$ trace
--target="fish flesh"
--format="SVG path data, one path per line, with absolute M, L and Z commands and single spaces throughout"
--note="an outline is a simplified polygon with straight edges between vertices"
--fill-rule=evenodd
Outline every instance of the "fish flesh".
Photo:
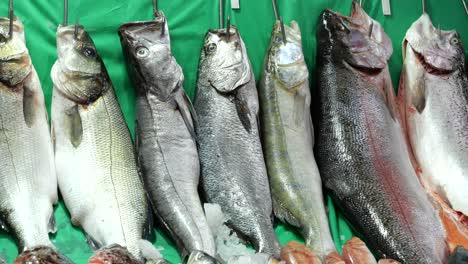
M 25 44 L 24 27 L 19 18 L 14 18 L 11 39 L 9 35 L 9 27 L 10 19 L 0 17 L 0 163 L 0 226 L 15 237 L 20 251 L 38 246 L 54 247 L 47 234 L 57 231 L 53 215 L 53 206 L 58 200 L 57 180 L 55 172 L 52 143 L 42 88 Z
M 257 251 L 279 257 L 279 244 L 274 231 L 271 218 L 272 214 L 272 204 L 266 168 L 260 141 L 257 118 L 259 109 L 258 96 L 255 84 L 255 80 L 247 54 L 245 46 L 236 27 L 231 27 L 228 33 L 227 29 L 211 30 L 207 33 L 201 55 L 198 72 L 197 93 L 195 103 L 195 107 L 198 117 L 198 124 L 196 128 L 197 137 L 199 144 L 199 154 L 201 166 L 201 176 L 202 188 L 208 202 L 220 205 L 224 214 L 228 219 L 228 225 L 244 238 L 253 244 Z
M 144 264 L 140 260 L 136 259 L 127 249 L 115 244 L 107 247 L 104 247 L 94 252 L 93 256 L 89 259 L 88 264 L 102 264 L 114 263 L 137 264 Z
M 111 80 L 91 38 L 81 25 L 58 26 L 57 35 L 58 58 L 50 72 L 54 85 L 52 104 L 52 129 L 55 151 L 56 170 L 60 190 L 71 216 L 72 224 L 82 227 L 86 234 L 88 243 L 94 250 L 114 244 L 126 247 L 136 258 L 141 258 L 137 242 L 150 232 L 149 209 L 145 191 L 138 171 L 134 149 L 130 134 L 114 92 Z
M 169 31 L 164 15 L 160 11 L 156 20 L 152 21 L 129 23 L 120 27 L 119 33 L 122 45 L 127 61 L 129 73 L 132 77 L 137 94 L 136 121 L 136 145 L 139 163 L 146 188 L 150 197 L 150 201 L 157 216 L 175 240 L 183 257 L 195 250 L 203 251 L 214 257 L 215 249 L 214 241 L 203 210 L 198 192 L 200 168 L 195 136 L 194 119 L 195 114 L 191 102 L 183 88 L 184 74 L 171 52 L 171 47 Z
M 436 211 L 417 178 L 404 137 L 387 63 L 392 51 L 391 42 L 378 22 L 369 17 L 356 1 L 354 1 L 351 16 L 347 17 L 328 10 L 322 12 L 317 35 L 318 45 L 318 67 L 317 126 L 316 158 L 324 185 L 350 222 L 363 237 L 370 249 L 380 256 L 392 258 L 403 263 L 446 263 L 448 252 L 444 232 Z
M 434 27 L 428 14 L 423 14 L 410 28 L 407 32 L 403 44 L 403 50 L 404 64 L 399 87 L 399 101 L 406 132 L 417 164 L 420 177 L 429 191 L 436 193 L 444 199 L 455 210 L 468 216 L 468 79 L 466 74 L 464 49 L 460 37 L 457 32 L 439 30 Z
M 73 262 L 65 256 L 56 250 L 50 247 L 44 246 L 38 246 L 40 247 L 35 247 L 28 249 L 24 251 L 15 259 L 14 264 L 73 264 Z
M 259 90 L 261 113 L 260 117 L 263 146 L 272 196 L 275 216 L 281 220 L 299 228 L 308 246 L 323 260 L 327 254 L 337 251 L 331 236 L 325 208 L 321 180 L 313 152 L 314 136 L 312 120 L 310 111 L 311 97 L 309 87 L 309 72 L 303 56 L 301 32 L 297 23 L 293 21 L 290 26 L 284 25 L 286 40 L 283 39 L 280 21 L 276 21 L 272 34 L 269 49 L 265 59 L 264 69 L 260 83 Z

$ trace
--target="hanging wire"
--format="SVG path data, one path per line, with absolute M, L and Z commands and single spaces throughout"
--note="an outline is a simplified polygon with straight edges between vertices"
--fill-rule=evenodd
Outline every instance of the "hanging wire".
M 224 0 L 219 0 L 219 27 L 220 29 L 224 28 Z
M 229 15 L 228 14 L 227 21 L 226 33 L 227 35 L 227 42 L 231 41 L 230 40 L 230 33 L 231 23 L 231 19 Z
M 422 0 L 422 8 L 423 14 L 426 14 L 426 11 L 425 0 Z
M 369 35 L 368 34 L 369 38 L 373 35 L 372 34 L 374 26 L 374 22 L 372 21 L 370 26 Z
M 14 15 L 13 4 L 13 0 L 9 0 L 9 38 L 11 39 L 13 36 L 13 27 Z
M 68 22 L 68 0 L 64 0 L 64 19 L 62 24 L 63 26 L 67 26 Z
M 283 44 L 287 44 L 287 42 L 285 28 L 283 21 L 282 17 L 281 19 L 280 17 L 280 23 L 283 40 Z
M 277 20 L 279 20 L 279 16 L 277 7 L 277 3 L 276 0 L 272 0 L 273 9 L 275 18 Z
M 468 16 L 468 8 L 467 4 L 465 0 L 462 0 L 463 5 L 466 13 Z
M 153 1 L 153 14 L 155 18 L 157 18 L 158 12 L 157 0 L 153 0 L 152 3 Z
M 76 39 L 78 38 L 79 26 L 79 20 L 77 17 L 74 29 L 74 38 Z

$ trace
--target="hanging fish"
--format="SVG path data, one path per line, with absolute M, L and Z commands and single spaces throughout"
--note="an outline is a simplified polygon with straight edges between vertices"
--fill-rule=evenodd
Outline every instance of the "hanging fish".
M 388 69 L 387 61 L 392 53 L 391 43 L 380 24 L 368 16 L 354 0 L 351 16 L 347 17 L 328 10 L 321 13 L 317 35 L 318 43 L 318 105 L 316 157 L 324 185 L 350 222 L 365 239 L 368 246 L 379 255 L 392 258 L 403 263 L 446 263 L 448 254 L 444 231 L 435 210 L 415 174 L 406 145 Z

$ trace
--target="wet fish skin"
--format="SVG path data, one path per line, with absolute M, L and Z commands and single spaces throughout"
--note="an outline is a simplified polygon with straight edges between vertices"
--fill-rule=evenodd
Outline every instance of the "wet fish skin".
M 161 13 L 156 21 L 124 24 L 119 31 L 123 48 L 127 59 L 130 74 L 137 90 L 137 124 L 136 129 L 138 158 L 147 190 L 154 210 L 160 219 L 176 241 L 182 256 L 186 255 L 195 250 L 201 250 L 211 255 L 215 254 L 214 240 L 208 225 L 197 190 L 199 182 L 200 167 L 196 143 L 194 135 L 194 109 L 182 86 L 184 77 L 181 67 L 177 63 L 171 52 L 169 31 L 165 18 Z M 165 27 L 164 34 L 160 31 Z
M 420 171 L 420 177 L 430 191 L 436 193 L 448 202 L 454 210 L 461 212 L 468 216 L 468 194 L 467 190 L 468 182 L 468 79 L 466 74 L 464 48 L 458 33 L 454 31 L 439 31 L 435 28 L 427 14 L 423 14 L 407 31 L 403 45 L 404 64 L 400 82 L 399 99 L 407 135 Z
M 318 108 L 316 157 L 324 185 L 341 208 L 348 219 L 364 237 L 369 247 L 380 255 L 392 258 L 404 263 L 446 263 L 448 251 L 440 221 L 426 194 L 417 180 L 404 139 L 395 102 L 394 94 L 386 62 L 392 53 L 391 43 L 378 22 L 374 21 L 354 1 L 352 16 L 348 18 L 328 10 L 322 13 L 319 21 L 318 40 L 318 65 L 319 87 L 317 100 Z M 369 39 L 370 24 L 374 27 Z
M 217 260 L 204 252 L 198 251 L 193 251 L 189 256 L 187 263 L 188 264 L 221 264 Z
M 148 206 L 145 192 L 138 172 L 133 144 L 121 110 L 115 96 L 109 76 L 92 40 L 83 27 L 79 26 L 76 35 L 74 25 L 69 26 L 58 26 L 57 35 L 58 59 L 52 69 L 51 75 L 54 85 L 52 104 L 52 127 L 54 139 L 56 168 L 59 186 L 66 205 L 71 215 L 73 225 L 82 227 L 87 235 L 88 242 L 93 249 L 116 244 L 127 247 L 134 256 L 141 258 L 137 243 L 150 229 L 148 221 Z
M 258 251 L 279 257 L 279 244 L 275 235 L 271 221 L 272 205 L 267 175 L 260 142 L 257 119 L 258 109 L 258 96 L 253 75 L 244 44 L 236 28 L 232 26 L 230 34 L 229 42 L 225 30 L 211 30 L 207 33 L 200 59 L 195 107 L 199 121 L 196 129 L 199 142 L 199 152 L 201 167 L 202 186 L 208 202 L 219 204 L 228 219 L 228 224 L 239 234 L 249 240 Z
M 272 195 L 275 215 L 281 220 L 299 228 L 307 244 L 320 258 L 324 259 L 327 254 L 336 251 L 330 232 L 324 204 L 321 180 L 313 152 L 314 138 L 313 126 L 310 111 L 311 97 L 309 87 L 308 70 L 303 57 L 301 33 L 298 25 L 294 20 L 290 26 L 285 25 L 286 39 L 286 44 L 283 43 L 280 22 L 276 21 L 274 26 L 261 80 L 259 90 L 261 109 L 261 126 L 263 145 Z
M 39 246 L 53 246 L 47 234 L 56 230 L 53 214 L 53 204 L 57 203 L 58 195 L 52 144 L 43 93 L 37 74 L 33 66 L 25 43 L 24 26 L 18 18 L 14 18 L 12 39 L 8 38 L 9 30 L 9 19 L 0 17 L 0 35 L 3 42 L 0 46 L 0 146 L 0 201 L 0 226 L 8 231 L 15 237 L 20 252 L 28 248 Z

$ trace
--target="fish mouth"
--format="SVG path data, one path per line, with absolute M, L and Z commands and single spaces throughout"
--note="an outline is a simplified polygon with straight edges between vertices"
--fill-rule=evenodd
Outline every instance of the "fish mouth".
M 414 53 L 417 60 L 424 68 L 428 73 L 433 75 L 444 76 L 452 74 L 456 70 L 454 69 L 445 69 L 437 67 L 428 62 L 427 61 L 422 53 L 418 52 L 408 43 L 406 43 L 405 49 L 409 47 L 413 52 Z
M 239 32 L 236 26 L 231 25 L 229 29 L 229 36 L 226 28 L 218 29 L 210 29 L 208 32 L 210 33 L 218 36 L 226 41 L 230 41 L 234 36 L 236 39 L 240 39 Z
M 165 19 L 160 19 L 162 20 L 142 21 L 138 21 L 126 23 L 120 26 L 118 30 L 119 35 L 124 36 L 126 36 L 128 31 L 137 31 L 150 30 L 154 30 L 161 31 L 163 26 L 165 25 Z
M 376 76 L 380 74 L 383 70 L 383 68 L 371 68 L 357 65 L 351 64 L 346 61 L 343 61 L 346 67 L 357 73 L 368 76 Z

